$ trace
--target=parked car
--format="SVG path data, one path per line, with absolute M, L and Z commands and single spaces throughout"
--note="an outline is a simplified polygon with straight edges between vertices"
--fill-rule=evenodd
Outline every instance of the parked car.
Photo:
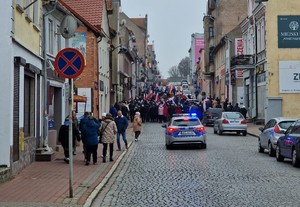
M 201 123 L 196 114 L 180 114 L 173 116 L 168 124 L 165 124 L 161 126 L 166 129 L 165 130 L 165 140 L 166 148 L 169 149 L 174 145 L 180 145 L 185 144 L 202 146 L 202 148 L 206 148 L 206 141 L 207 133 L 204 126 Z
M 213 128 L 214 133 L 219 133 L 217 134 L 221 135 L 225 132 L 235 132 L 238 134 L 242 133 L 244 137 L 245 136 L 247 135 L 247 122 L 243 115 L 239 112 L 222 112 L 221 116 L 220 118 L 215 120 L 214 125 L 214 130 Z
M 295 167 L 300 167 L 300 120 L 298 120 L 292 124 L 286 131 L 284 135 L 278 138 L 276 149 L 276 159 L 278 162 L 282 162 L 286 158 L 291 159 L 292 161 L 292 165 Z
M 273 118 L 266 123 L 264 127 L 260 127 L 259 130 L 262 132 L 259 134 L 258 143 L 258 152 L 263 153 L 267 148 L 269 156 L 275 156 L 276 152 L 276 147 L 278 138 L 284 134 L 284 132 L 298 119 L 293 118 L 277 117 L 278 118 Z
M 213 125 L 216 119 L 217 119 L 221 118 L 222 112 L 225 110 L 222 108 L 210 108 L 206 110 L 203 114 L 202 124 L 206 126 L 209 125 Z

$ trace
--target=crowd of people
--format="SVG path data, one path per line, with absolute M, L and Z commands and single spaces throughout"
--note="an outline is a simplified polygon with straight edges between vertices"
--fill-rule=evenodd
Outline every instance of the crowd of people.
M 191 113 L 196 113 L 198 117 L 201 121 L 204 113 L 209 107 L 220 108 L 224 108 L 224 111 L 236 111 L 242 113 L 246 119 L 247 111 L 243 105 L 241 108 L 237 102 L 234 107 L 227 99 L 222 103 L 219 98 L 204 97 L 199 101 L 190 97 L 184 96 L 180 94 L 157 93 L 150 96 L 137 97 L 133 100 L 118 102 L 111 106 L 109 113 L 103 113 L 101 119 L 94 118 L 90 113 L 86 112 L 78 122 L 75 111 L 72 116 L 73 125 L 73 155 L 76 155 L 76 147 L 78 142 L 82 141 L 85 160 L 85 164 L 89 165 L 92 157 L 93 164 L 97 164 L 97 154 L 99 142 L 103 145 L 103 153 L 102 151 L 103 162 L 106 162 L 107 152 L 109 146 L 109 160 L 113 161 L 114 144 L 116 139 L 117 145 L 117 150 L 121 151 L 121 136 L 124 143 L 125 149 L 128 149 L 128 144 L 126 136 L 126 131 L 130 122 L 132 123 L 135 141 L 138 141 L 142 128 L 142 123 L 149 122 L 158 122 L 160 123 L 169 121 L 174 114 Z M 64 150 L 64 162 L 69 163 L 69 118 L 67 117 L 59 132 L 59 138 Z

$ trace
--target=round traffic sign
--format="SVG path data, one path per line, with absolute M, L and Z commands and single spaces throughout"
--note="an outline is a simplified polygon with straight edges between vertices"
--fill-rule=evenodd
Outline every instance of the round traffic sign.
M 56 56 L 54 65 L 55 69 L 60 76 L 64 78 L 73 78 L 77 77 L 83 72 L 84 66 L 84 58 L 80 51 L 77 50 L 73 48 L 66 48 L 62 50 L 56 55 Z

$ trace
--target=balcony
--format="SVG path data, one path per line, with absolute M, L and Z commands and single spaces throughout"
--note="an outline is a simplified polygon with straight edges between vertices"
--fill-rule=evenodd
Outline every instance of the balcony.
M 236 66 L 247 66 L 252 65 L 254 64 L 254 60 L 253 55 L 238 55 L 240 56 L 236 56 L 232 58 L 231 59 L 231 67 Z

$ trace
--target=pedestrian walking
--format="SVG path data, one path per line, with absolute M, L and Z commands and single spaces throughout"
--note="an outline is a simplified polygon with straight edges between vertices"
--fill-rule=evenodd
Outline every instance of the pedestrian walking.
M 101 143 L 102 141 L 103 147 L 103 160 L 104 164 L 106 162 L 106 158 L 108 145 L 109 145 L 109 149 L 110 161 L 113 161 L 113 151 L 115 136 L 117 132 L 117 127 L 111 114 L 109 113 L 104 117 L 103 118 L 101 126 L 99 130 L 100 134 L 102 134 Z
M 240 107 L 240 112 L 244 117 L 246 120 L 247 116 L 247 110 L 245 106 L 243 104 L 241 108 Z
M 121 111 L 120 109 L 117 113 L 117 118 L 116 116 L 115 121 L 117 128 L 117 139 L 118 151 L 122 151 L 121 150 L 120 135 L 122 135 L 123 140 L 125 144 L 125 148 L 128 149 L 128 145 L 126 137 L 126 130 L 128 126 L 128 121 L 127 117 L 123 116 Z
M 96 164 L 97 162 L 97 153 L 99 140 L 98 137 L 98 132 L 100 125 L 100 124 L 99 120 L 98 120 L 92 116 L 89 116 L 84 126 L 83 127 L 83 133 L 85 134 L 83 142 L 85 143 L 86 155 L 86 161 L 85 165 L 89 165 L 90 164 L 91 156 L 92 154 L 93 160 L 93 164 Z
M 81 133 L 81 138 L 83 146 L 84 161 L 86 161 L 86 146 L 85 142 L 86 138 L 86 134 L 83 130 L 83 129 L 85 126 L 88 120 L 88 118 L 90 114 L 89 112 L 85 112 L 83 116 L 80 120 L 79 127 L 79 129 Z
M 133 131 L 135 134 L 135 141 L 138 141 L 138 138 L 141 132 L 142 120 L 140 116 L 140 112 L 136 112 L 135 115 L 133 122 Z
M 77 129 L 79 129 L 78 118 L 77 120 L 76 112 L 74 111 L 72 111 L 72 121 Z M 76 147 L 80 145 L 80 140 L 75 139 L 75 144 L 73 148 L 73 155 L 76 155 Z
M 64 122 L 64 124 L 60 127 L 59 131 L 59 135 L 58 139 L 62 146 L 64 151 L 64 161 L 67 163 L 69 163 L 69 118 L 67 117 Z M 72 140 L 73 144 L 72 142 L 73 149 L 74 147 L 76 139 L 80 141 L 80 136 L 78 128 L 76 127 L 74 123 L 72 125 L 72 131 L 73 135 Z

